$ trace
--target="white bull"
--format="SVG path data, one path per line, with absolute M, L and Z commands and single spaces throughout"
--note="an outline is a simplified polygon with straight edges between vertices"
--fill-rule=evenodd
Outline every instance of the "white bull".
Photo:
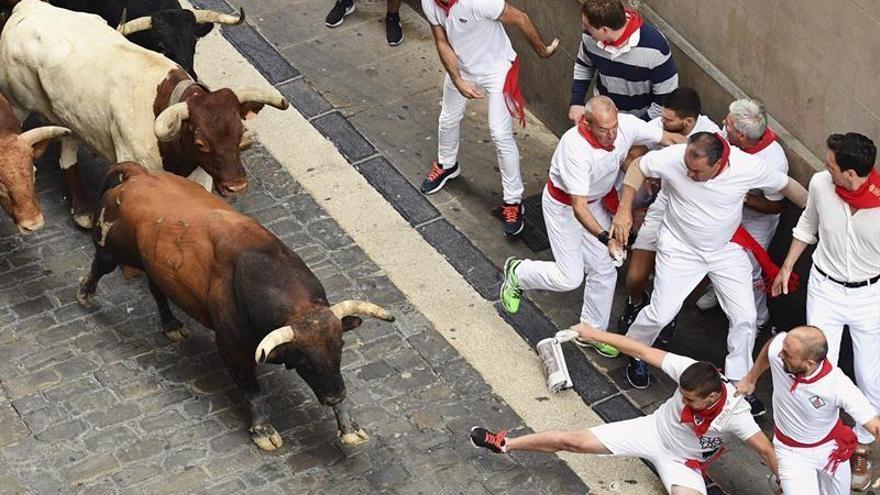
M 86 227 L 91 221 L 76 170 L 77 152 L 80 140 L 110 162 L 134 161 L 150 169 L 163 169 L 188 177 L 200 167 L 211 177 L 219 192 L 224 195 L 244 192 L 248 183 L 241 163 L 239 147 L 244 133 L 242 118 L 252 116 L 266 104 L 284 110 L 289 104 L 277 91 L 249 89 L 234 91 L 227 88 L 211 91 L 195 82 L 176 64 L 163 56 L 133 44 L 98 16 L 61 9 L 39 0 L 22 0 L 13 10 L 0 36 L 0 88 L 21 118 L 28 111 L 38 112 L 54 124 L 70 128 L 74 135 L 63 138 L 60 162 L 72 196 L 72 213 L 77 224 Z

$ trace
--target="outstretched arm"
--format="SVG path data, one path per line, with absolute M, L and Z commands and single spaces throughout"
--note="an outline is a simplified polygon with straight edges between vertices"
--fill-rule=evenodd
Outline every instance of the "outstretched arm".
M 765 434 L 759 431 L 759 432 L 747 439 L 745 443 L 754 450 L 759 453 L 773 473 L 778 479 L 778 465 L 774 447 L 767 438 Z
M 769 359 L 769 347 L 772 341 L 772 338 L 763 347 L 754 363 L 753 367 L 749 371 L 740 381 L 737 385 L 737 393 L 741 395 L 749 395 L 754 392 L 757 381 L 760 377 L 770 366 Z
M 577 332 L 582 340 L 602 342 L 615 347 L 623 353 L 643 361 L 648 364 L 657 368 L 662 368 L 662 363 L 668 352 L 653 348 L 626 336 L 600 330 L 582 322 L 570 328 Z
M 530 44 L 538 56 L 542 58 L 548 58 L 554 54 L 559 46 L 559 39 L 554 39 L 550 45 L 546 45 L 537 29 L 528 16 L 522 11 L 509 4 L 505 4 L 504 10 L 498 20 L 504 24 L 514 26 L 519 29 Z
M 787 185 L 780 191 L 799 208 L 805 208 L 808 194 L 806 189 L 800 183 L 790 177 Z
M 632 204 L 636 194 L 644 182 L 645 178 L 639 166 L 642 156 L 632 161 L 627 168 L 624 180 L 624 186 L 617 212 L 613 218 L 611 232 L 612 237 L 626 247 L 632 225 Z

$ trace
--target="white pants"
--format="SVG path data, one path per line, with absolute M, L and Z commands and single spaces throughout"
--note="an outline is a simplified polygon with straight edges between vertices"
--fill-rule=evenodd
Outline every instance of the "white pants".
M 513 119 L 509 112 L 502 92 L 508 69 L 484 76 L 472 76 L 462 73 L 463 79 L 484 89 L 488 103 L 488 123 L 491 137 L 496 149 L 497 161 L 502 178 L 504 203 L 521 203 L 524 188 L 520 172 L 519 153 L 513 134 Z M 457 161 L 460 144 L 460 123 L 464 116 L 468 99 L 459 92 L 447 74 L 444 79 L 442 104 L 438 128 L 438 162 L 445 168 L 452 167 Z
M 739 380 L 748 372 L 753 363 L 752 355 L 756 334 L 756 314 L 751 279 L 751 268 L 745 250 L 737 244 L 730 242 L 720 249 L 709 252 L 696 251 L 678 240 L 661 225 L 658 237 L 654 289 L 649 305 L 640 311 L 626 335 L 650 346 L 660 332 L 678 313 L 685 299 L 703 278 L 708 275 L 718 294 L 719 303 L 729 319 L 729 329 L 727 341 L 728 353 L 725 363 L 725 375 L 732 380 Z
M 696 490 L 705 495 L 706 491 L 705 482 L 700 472 L 685 465 L 686 460 L 669 452 L 662 444 L 656 425 L 656 418 L 652 415 L 601 425 L 589 429 L 614 456 L 630 456 L 637 457 L 647 460 L 653 464 L 667 492 L 671 493 L 673 485 Z
M 814 266 L 811 270 L 808 284 L 807 305 L 807 323 L 822 330 L 828 341 L 828 358 L 836 366 L 839 355 L 844 324 L 849 326 L 853 347 L 855 380 L 857 385 L 875 408 L 880 410 L 880 333 L 880 283 L 858 288 L 847 288 L 821 275 Z M 855 429 L 860 443 L 870 443 L 875 439 L 859 424 Z
M 607 248 L 578 222 L 571 207 L 557 201 L 550 196 L 545 187 L 542 199 L 542 210 L 553 255 L 555 261 L 524 260 L 515 270 L 521 289 L 537 289 L 564 292 L 578 288 L 586 276 L 581 321 L 602 329 L 608 328 L 617 274 Z M 611 216 L 600 200 L 589 204 L 591 213 L 604 229 L 610 226 Z
M 778 461 L 780 482 L 785 495 L 850 495 L 851 471 L 849 462 L 844 462 L 839 464 L 833 476 L 823 470 L 828 462 L 828 456 L 836 447 L 836 443 L 832 441 L 816 447 L 806 448 L 789 447 L 774 439 L 774 445 Z

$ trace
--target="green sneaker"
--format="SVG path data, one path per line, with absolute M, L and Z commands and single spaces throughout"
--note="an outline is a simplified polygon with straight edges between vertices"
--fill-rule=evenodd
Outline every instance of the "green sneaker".
M 586 348 L 591 348 L 601 355 L 608 358 L 615 358 L 619 356 L 620 352 L 618 349 L 611 345 L 599 342 L 591 342 L 583 341 L 579 338 L 575 340 L 576 345 Z
M 500 290 L 500 298 L 505 311 L 510 314 L 514 314 L 518 311 L 522 297 L 523 291 L 519 285 L 518 279 L 515 273 L 515 269 L 524 260 L 510 256 L 505 262 L 504 267 L 504 281 Z

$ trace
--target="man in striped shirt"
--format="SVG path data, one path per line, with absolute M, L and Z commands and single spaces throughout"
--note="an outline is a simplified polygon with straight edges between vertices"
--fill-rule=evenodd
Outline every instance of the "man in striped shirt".
M 582 6 L 583 37 L 574 69 L 569 117 L 573 122 L 578 122 L 584 112 L 584 104 L 591 81 L 598 72 L 595 93 L 610 97 L 621 112 L 633 114 L 648 121 L 661 115 L 663 98 L 678 87 L 678 74 L 667 39 L 655 26 L 645 23 L 636 11 L 624 8 L 621 0 L 586 0 Z

